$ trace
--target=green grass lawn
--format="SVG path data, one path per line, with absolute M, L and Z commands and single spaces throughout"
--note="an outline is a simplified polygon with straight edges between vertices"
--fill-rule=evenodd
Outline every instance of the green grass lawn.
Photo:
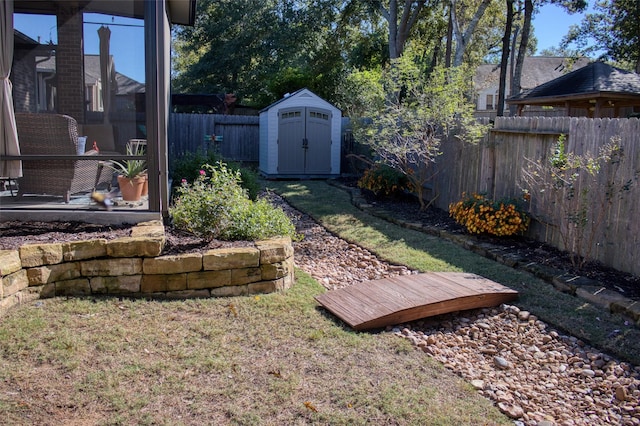
M 60 298 L 39 300 L 12 310 L 0 320 L 0 418 L 5 425 L 53 424 L 268 425 L 322 424 L 473 425 L 513 424 L 487 400 L 479 396 L 471 386 L 408 342 L 388 332 L 356 332 L 319 307 L 313 298 L 325 289 L 303 272 L 297 269 L 295 286 L 286 292 L 257 296 L 171 301 L 132 300 L 115 298 Z M 369 216 L 352 206 L 347 193 L 319 181 L 305 182 L 268 182 L 298 208 L 310 214 L 337 235 L 368 248 L 383 258 L 420 270 L 465 271 L 479 274 L 521 291 L 517 304 L 552 324 L 637 362 L 640 340 L 637 328 L 626 327 L 621 319 L 554 290 L 548 284 L 439 239 L 408 230 Z M 615 339 L 605 337 L 614 328 L 622 331 Z
M 310 215 L 329 230 L 344 239 L 369 249 L 385 260 L 422 271 L 461 271 L 475 273 L 519 291 L 520 296 L 516 304 L 522 309 L 530 311 L 551 325 L 589 342 L 603 350 L 635 364 L 640 365 L 640 329 L 625 323 L 625 318 L 589 304 L 583 300 L 557 291 L 549 284 L 528 273 L 516 270 L 467 250 L 451 242 L 417 231 L 413 231 L 367 214 L 351 204 L 350 194 L 323 181 L 269 181 L 264 185 L 283 196 L 291 205 Z
M 164 302 L 137 300 L 63 298 L 49 299 L 14 310 L 0 320 L 0 417 L 5 425 L 55 424 L 268 425 L 322 424 L 331 425 L 460 425 L 511 424 L 489 401 L 479 396 L 469 385 L 407 342 L 390 333 L 357 333 L 346 327 L 318 307 L 313 297 L 325 290 L 307 275 L 298 270 L 296 284 L 288 292 L 258 296 Z

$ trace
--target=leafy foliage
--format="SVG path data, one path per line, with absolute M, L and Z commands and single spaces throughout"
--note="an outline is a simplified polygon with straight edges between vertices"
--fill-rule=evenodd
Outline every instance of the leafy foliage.
M 181 155 L 172 161 L 170 165 L 171 174 L 174 182 L 193 182 L 200 176 L 200 172 L 205 164 L 215 164 L 225 160 L 220 155 L 212 151 L 205 153 L 200 151 L 196 152 L 187 152 Z M 240 183 L 242 187 L 246 189 L 251 200 L 256 200 L 260 187 L 258 180 L 258 175 L 256 171 L 232 162 L 225 162 L 227 167 L 234 171 L 240 172 Z
M 586 15 L 580 25 L 573 25 L 567 35 L 562 42 L 561 47 L 566 47 L 570 45 L 575 45 L 579 51 L 586 55 L 605 50 L 600 59 L 610 59 L 616 61 L 622 66 L 640 72 L 640 3 L 636 0 L 600 0 L 595 2 L 593 6 L 594 12 Z
M 147 171 L 146 160 L 139 159 L 133 160 L 111 160 L 106 164 L 117 173 L 131 179 L 146 174 Z M 130 146 L 127 146 L 126 151 L 128 155 L 144 156 L 144 147 L 140 146 L 134 151 Z
M 332 23 L 336 21 L 337 0 L 303 1 L 261 0 L 199 0 L 198 5 L 198 15 L 194 27 L 181 27 L 174 32 L 174 42 L 175 50 L 173 75 L 175 91 L 186 93 L 235 93 L 244 104 L 262 107 L 281 97 L 283 93 L 295 91 L 305 85 L 321 96 L 327 97 L 337 82 L 336 70 L 341 71 L 342 61 L 340 50 L 333 47 L 335 41 L 331 29 Z
M 263 198 L 253 202 L 246 200 L 237 204 L 231 212 L 230 221 L 230 225 L 221 231 L 220 238 L 226 240 L 254 240 L 263 239 L 275 236 L 289 236 L 294 240 L 298 238 L 294 225 L 282 209 L 276 208 Z
M 205 164 L 194 182 L 190 184 L 184 178 L 181 186 L 176 189 L 177 195 L 170 210 L 174 224 L 177 228 L 185 230 L 205 239 L 219 238 L 228 240 L 261 239 L 279 235 L 295 237 L 295 228 L 284 212 L 272 206 L 264 200 L 253 201 L 248 198 L 246 190 L 241 187 L 240 172 L 232 170 L 220 161 L 214 166 Z
M 471 92 L 471 80 L 468 70 L 464 67 L 452 68 L 435 67 L 426 78 L 423 70 L 413 59 L 410 54 L 405 54 L 383 72 L 378 82 L 368 81 L 369 85 L 377 88 L 368 94 L 370 100 L 354 107 L 354 111 L 359 111 L 362 115 L 354 121 L 354 135 L 361 142 L 369 145 L 382 162 L 404 174 L 407 178 L 420 202 L 422 208 L 426 208 L 422 192 L 423 185 L 433 177 L 429 167 L 440 153 L 441 138 L 456 136 L 471 142 L 477 141 L 484 133 L 485 127 L 478 124 L 473 116 L 473 106 L 469 100 Z
M 526 231 L 531 220 L 515 200 L 504 199 L 495 201 L 487 198 L 485 195 L 479 194 L 468 195 L 463 193 L 462 199 L 455 203 L 452 203 L 449 207 L 450 216 L 458 223 L 465 227 L 467 231 L 473 234 L 488 234 L 498 236 L 508 236 L 516 234 L 520 234 Z
M 172 77 L 174 91 L 186 93 L 235 93 L 242 104 L 261 108 L 280 98 L 286 93 L 305 87 L 335 104 L 341 93 L 342 81 L 353 71 L 374 70 L 387 66 L 390 58 L 400 57 L 408 50 L 425 62 L 435 65 L 444 61 L 449 7 L 454 4 L 458 26 L 464 30 L 464 41 L 452 40 L 452 46 L 461 53 L 457 56 L 469 64 L 478 64 L 500 40 L 505 13 L 500 2 L 483 0 L 478 22 L 473 20 L 478 5 L 476 0 L 401 2 L 348 0 L 263 0 L 199 0 L 195 26 L 175 28 L 173 36 L 174 48 Z
M 397 170 L 383 164 L 378 164 L 373 167 L 365 171 L 363 175 L 358 181 L 358 187 L 372 191 L 374 194 L 388 196 L 399 194 L 406 190 L 412 191 L 410 182 L 405 175 Z

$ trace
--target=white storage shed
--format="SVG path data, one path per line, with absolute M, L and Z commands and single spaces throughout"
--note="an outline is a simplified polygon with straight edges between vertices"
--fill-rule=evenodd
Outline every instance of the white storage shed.
M 334 177 L 340 175 L 341 137 L 341 110 L 305 88 L 292 93 L 260 111 L 260 136 L 259 169 L 261 174 L 268 178 L 287 177 L 303 178 L 320 177 Z

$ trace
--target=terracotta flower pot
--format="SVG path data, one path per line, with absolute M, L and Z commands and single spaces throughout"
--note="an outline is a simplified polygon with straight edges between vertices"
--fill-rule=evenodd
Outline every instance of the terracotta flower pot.
M 121 175 L 118 175 L 118 182 L 119 186 L 122 196 L 123 200 L 128 201 L 139 201 L 141 197 L 143 188 L 146 178 L 141 176 L 137 176 L 133 178 L 129 178 Z
M 141 194 L 143 197 L 148 195 L 148 175 L 144 174 L 145 175 L 141 175 L 141 177 L 144 177 L 144 182 Z

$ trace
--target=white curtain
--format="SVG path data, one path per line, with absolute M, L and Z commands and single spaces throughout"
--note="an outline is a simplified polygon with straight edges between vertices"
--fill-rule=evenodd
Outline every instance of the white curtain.
M 13 57 L 14 45 L 13 10 L 13 0 L 5 0 L 0 3 L 0 85 L 0 155 L 20 155 L 20 153 L 13 106 L 12 89 L 11 83 L 9 79 Z M 16 178 L 22 176 L 22 165 L 20 160 L 0 160 L 0 177 L 7 177 Z

